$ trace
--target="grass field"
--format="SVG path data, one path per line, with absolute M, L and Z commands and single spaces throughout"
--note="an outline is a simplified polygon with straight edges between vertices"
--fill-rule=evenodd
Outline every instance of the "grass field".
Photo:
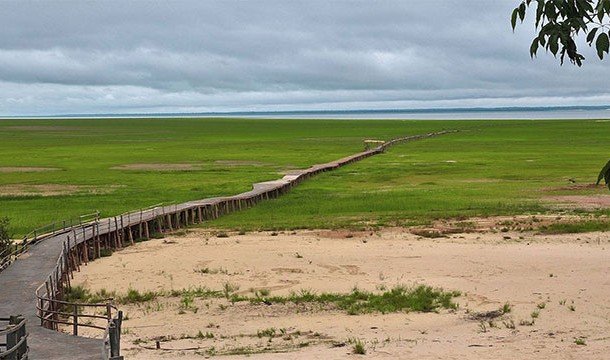
M 580 183 L 593 183 L 599 169 L 608 159 L 607 140 L 610 135 L 610 122 L 590 121 L 416 121 L 209 119 L 135 119 L 89 120 L 72 119 L 68 120 L 0 120 L 0 216 L 8 216 L 17 236 L 47 222 L 74 217 L 98 209 L 105 217 L 161 202 L 178 202 L 220 195 L 229 195 L 250 189 L 252 183 L 281 177 L 281 172 L 331 160 L 362 150 L 362 140 L 366 138 L 385 139 L 443 129 L 460 129 L 459 133 L 397 146 L 386 153 L 320 176 L 306 182 L 282 198 L 263 203 L 255 208 L 210 222 L 208 226 L 246 229 L 357 226 L 364 223 L 391 224 L 421 223 L 440 217 L 511 214 L 546 211 L 540 199 L 548 195 L 605 193 L 603 189 L 556 190 L 569 184 L 568 178 Z M 48 171 L 16 171 L 16 167 L 50 167 L 56 170 Z

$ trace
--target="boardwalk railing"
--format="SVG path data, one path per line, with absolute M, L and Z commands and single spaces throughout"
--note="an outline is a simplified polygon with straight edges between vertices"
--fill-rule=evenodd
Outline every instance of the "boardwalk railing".
M 134 244 L 138 240 L 151 238 L 154 234 L 173 230 L 219 217 L 225 214 L 251 207 L 261 201 L 278 197 L 287 192 L 302 181 L 322 172 L 329 171 L 383 152 L 390 146 L 398 143 L 446 134 L 454 131 L 442 131 L 421 135 L 417 135 L 395 139 L 384 143 L 374 148 L 328 163 L 315 165 L 303 170 L 296 170 L 286 175 L 281 179 L 253 184 L 252 190 L 233 196 L 212 198 L 171 205 L 158 204 L 151 207 L 105 219 L 96 219 L 68 228 L 64 227 L 62 231 L 69 234 L 54 269 L 43 284 L 37 288 L 37 315 L 43 327 L 58 330 L 59 324 L 72 325 L 72 334 L 77 335 L 79 326 L 105 330 L 103 346 L 105 359 L 123 359 L 120 355 L 120 328 L 123 314 L 110 302 L 95 304 L 74 303 L 65 300 L 74 271 L 79 271 L 81 265 L 100 257 L 109 255 L 115 250 Z M 86 315 L 80 311 L 88 308 L 87 313 L 93 312 L 94 315 Z M 96 309 L 102 308 L 103 314 L 96 314 Z
M 56 221 L 33 230 L 24 236 L 24 237 L 21 241 L 13 243 L 11 246 L 0 253 L 0 272 L 10 265 L 18 256 L 26 251 L 29 246 L 42 240 L 70 230 L 77 226 L 81 227 L 83 225 L 99 219 L 100 212 L 98 211 L 93 212 L 93 213 L 82 215 L 75 219 Z
M 14 316 L 7 318 L 0 318 L 0 323 L 8 322 L 8 325 L 4 326 L 0 325 L 0 360 L 23 360 L 28 359 L 28 347 L 27 343 L 26 320 L 20 316 Z

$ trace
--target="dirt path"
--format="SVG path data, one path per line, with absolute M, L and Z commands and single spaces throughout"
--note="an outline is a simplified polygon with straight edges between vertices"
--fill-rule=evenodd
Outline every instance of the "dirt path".
M 231 303 L 224 299 L 193 299 L 187 308 L 180 297 L 163 297 L 143 304 L 122 306 L 128 315 L 123 342 L 129 358 L 141 359 L 174 358 L 194 359 L 217 354 L 248 354 L 251 358 L 304 359 L 353 358 L 351 341 L 358 338 L 364 342 L 368 358 L 461 359 L 536 358 L 581 359 L 603 359 L 610 348 L 610 279 L 610 244 L 606 234 L 540 236 L 514 233 L 457 234 L 441 239 L 424 239 L 401 229 L 387 229 L 379 232 L 359 232 L 306 231 L 297 233 L 257 233 L 219 238 L 207 232 L 195 231 L 184 236 L 147 241 L 90 264 L 74 280 L 94 290 L 104 289 L 124 292 L 130 289 L 159 291 L 203 286 L 219 290 L 229 283 L 242 295 L 253 296 L 254 291 L 283 295 L 304 289 L 320 292 L 348 292 L 354 287 L 374 291 L 400 285 L 425 284 L 462 292 L 459 310 L 425 314 L 413 313 L 350 315 L 341 310 L 299 305 L 255 305 L 245 302 Z M 479 313 L 501 309 L 505 303 L 511 304 L 511 312 L 492 318 L 476 318 Z M 198 350 L 178 351 L 148 350 L 159 339 L 163 349 L 197 348 Z M 581 338 L 585 345 L 575 344 Z

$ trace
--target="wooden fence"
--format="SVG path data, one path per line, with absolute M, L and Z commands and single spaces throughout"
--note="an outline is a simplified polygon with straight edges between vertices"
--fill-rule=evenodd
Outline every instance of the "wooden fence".
M 418 135 L 391 140 L 377 147 L 328 163 L 315 165 L 307 169 L 294 171 L 277 180 L 254 184 L 252 190 L 233 196 L 212 198 L 171 205 L 159 204 L 151 207 L 105 219 L 96 218 L 73 227 L 61 229 L 69 234 L 54 269 L 36 291 L 38 301 L 37 308 L 37 315 L 43 327 L 57 330 L 59 324 L 71 325 L 73 334 L 78 335 L 78 327 L 87 327 L 105 330 L 104 341 L 104 359 L 120 359 L 120 330 L 122 315 L 112 303 L 112 299 L 99 304 L 87 304 L 64 301 L 74 271 L 80 271 L 80 266 L 138 241 L 151 238 L 156 233 L 171 231 L 208 220 L 215 219 L 225 214 L 251 207 L 261 201 L 278 197 L 303 181 L 319 173 L 332 170 L 382 152 L 388 147 L 398 143 L 445 134 L 455 131 L 442 131 L 423 135 Z M 87 315 L 81 312 L 85 308 L 96 314 L 96 309 L 104 310 L 101 315 Z
M 24 238 L 20 241 L 12 244 L 12 246 L 0 252 L 0 272 L 6 268 L 21 254 L 27 251 L 28 247 L 40 241 L 53 236 L 70 231 L 76 226 L 81 226 L 83 225 L 99 219 L 100 212 L 98 211 L 93 212 L 93 213 L 82 215 L 75 219 L 56 221 L 33 230 L 24 236 Z
M 28 352 L 27 339 L 28 335 L 26 331 L 26 320 L 20 316 L 14 316 L 7 318 L 0 318 L 0 322 L 8 322 L 8 326 L 0 327 L 0 341 L 5 341 L 0 343 L 0 360 L 23 360 L 28 359 Z

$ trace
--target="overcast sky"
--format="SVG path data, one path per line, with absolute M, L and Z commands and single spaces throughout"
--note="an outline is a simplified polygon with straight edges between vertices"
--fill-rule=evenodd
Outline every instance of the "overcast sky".
M 586 48 L 586 65 L 580 69 L 568 64 L 561 67 L 551 55 L 541 53 L 536 60 L 531 60 L 528 53 L 533 31 L 532 26 L 523 26 L 513 33 L 508 19 L 516 0 L 284 1 L 224 1 L 112 2 L 3 1 L 0 8 L 0 115 L 156 112 L 195 112 L 220 111 L 411 108 L 493 106 L 600 105 L 610 104 L 609 62 L 601 62 Z

